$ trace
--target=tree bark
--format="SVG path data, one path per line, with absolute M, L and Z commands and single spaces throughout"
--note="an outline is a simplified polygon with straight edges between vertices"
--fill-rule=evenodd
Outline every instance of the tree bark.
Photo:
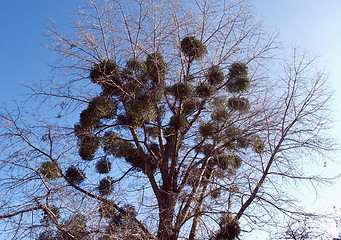
M 174 196 L 171 195 L 173 194 L 163 192 L 163 202 L 162 206 L 159 207 L 159 223 L 157 237 L 158 240 L 177 240 L 177 236 L 178 234 L 175 230 L 173 225 L 173 221 L 175 213 L 175 205 Z

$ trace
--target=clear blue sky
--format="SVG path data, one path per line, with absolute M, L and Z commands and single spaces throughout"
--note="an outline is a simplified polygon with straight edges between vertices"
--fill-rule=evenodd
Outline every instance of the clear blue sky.
M 44 37 L 45 31 L 43 24 L 48 25 L 53 17 L 60 26 L 66 26 L 71 22 L 69 17 L 73 9 L 86 1 L 82 0 L 5 0 L 0 0 L 0 70 L 1 74 L 0 105 L 4 103 L 9 104 L 12 100 L 21 90 L 15 83 L 37 82 L 48 77 L 50 70 L 45 64 L 55 58 L 42 45 L 47 39 Z
M 47 40 L 44 36 L 45 31 L 43 25 L 49 23 L 51 18 L 55 19 L 56 24 L 62 27 L 67 27 L 71 21 L 70 16 L 73 9 L 84 4 L 87 0 L 0 0 L 0 69 L 1 75 L 0 104 L 9 105 L 16 96 L 24 91 L 16 84 L 38 82 L 50 76 L 50 70 L 46 64 L 56 58 L 41 45 Z M 334 102 L 336 111 L 334 117 L 337 121 L 333 133 L 341 140 L 341 131 L 340 124 L 341 114 L 339 110 L 341 105 L 341 65 L 341 46 L 340 42 L 341 36 L 341 0 L 253 0 L 256 14 L 263 19 L 265 28 L 269 31 L 277 30 L 280 34 L 279 38 L 287 48 L 294 45 L 307 49 L 310 53 L 321 56 L 321 63 L 325 65 L 330 73 L 331 84 L 337 91 Z M 341 207 L 337 200 L 341 197 L 335 193 L 341 192 L 341 183 L 328 192 L 327 198 L 332 200 L 328 201 L 328 206 L 337 205 Z

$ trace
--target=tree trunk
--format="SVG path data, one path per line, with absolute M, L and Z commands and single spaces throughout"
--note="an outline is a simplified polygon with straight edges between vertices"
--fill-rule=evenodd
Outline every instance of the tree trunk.
M 175 230 L 173 225 L 173 221 L 175 212 L 175 204 L 174 197 L 172 197 L 172 194 L 169 194 L 163 193 L 163 206 L 159 206 L 159 223 L 157 237 L 158 240 L 177 240 L 177 236 L 178 234 Z

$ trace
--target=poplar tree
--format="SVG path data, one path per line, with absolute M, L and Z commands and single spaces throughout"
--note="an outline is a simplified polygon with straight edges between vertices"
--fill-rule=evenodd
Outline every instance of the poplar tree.
M 329 95 L 324 92 L 325 75 L 306 73 L 313 63 L 295 52 L 292 65 L 287 65 L 284 77 L 279 82 L 266 77 L 266 66 L 274 66 L 270 51 L 275 49 L 274 38 L 264 33 L 252 14 L 247 1 L 217 1 L 203 0 L 191 2 L 161 1 L 91 1 L 88 7 L 78 12 L 73 32 L 66 35 L 53 26 L 48 29 L 51 42 L 48 46 L 61 57 L 55 68 L 64 70 L 63 81 L 51 83 L 48 87 L 34 88 L 33 96 L 39 99 L 51 99 L 59 116 L 50 122 L 38 118 L 39 126 L 8 113 L 1 114 L 8 129 L 1 134 L 4 139 L 2 171 L 16 171 L 10 180 L 2 179 L 10 188 L 2 188 L 6 199 L 15 188 L 13 202 L 25 201 L 19 206 L 7 200 L 1 211 L 0 219 L 13 219 L 7 231 L 16 236 L 42 240 L 63 239 L 152 239 L 165 240 L 188 239 L 232 240 L 241 238 L 243 232 L 265 224 L 270 229 L 276 222 L 275 215 L 291 213 L 298 218 L 305 215 L 282 190 L 283 181 L 312 180 L 311 176 L 306 176 L 295 167 L 302 153 L 322 153 L 332 149 L 333 145 L 322 133 L 328 126 L 327 107 Z M 19 150 L 14 148 L 4 146 L 20 146 Z M 15 181 L 21 177 L 23 184 Z

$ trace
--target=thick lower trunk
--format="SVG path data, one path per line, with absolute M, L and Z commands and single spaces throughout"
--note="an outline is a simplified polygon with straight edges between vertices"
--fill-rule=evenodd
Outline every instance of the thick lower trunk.
M 175 203 L 170 195 L 166 196 L 165 194 L 164 196 L 164 203 L 162 207 L 158 206 L 160 207 L 159 212 L 159 223 L 157 237 L 158 240 L 177 240 L 178 233 L 175 231 L 173 223 L 175 211 Z
M 172 232 L 172 234 L 166 233 L 161 233 L 157 235 L 157 240 L 177 240 L 177 234 L 173 234 Z
M 160 217 L 159 222 L 157 237 L 158 240 L 177 240 L 177 234 L 174 229 L 173 222 L 174 211 L 171 209 L 166 209 L 162 211 L 164 212 L 160 212 L 159 217 Z

